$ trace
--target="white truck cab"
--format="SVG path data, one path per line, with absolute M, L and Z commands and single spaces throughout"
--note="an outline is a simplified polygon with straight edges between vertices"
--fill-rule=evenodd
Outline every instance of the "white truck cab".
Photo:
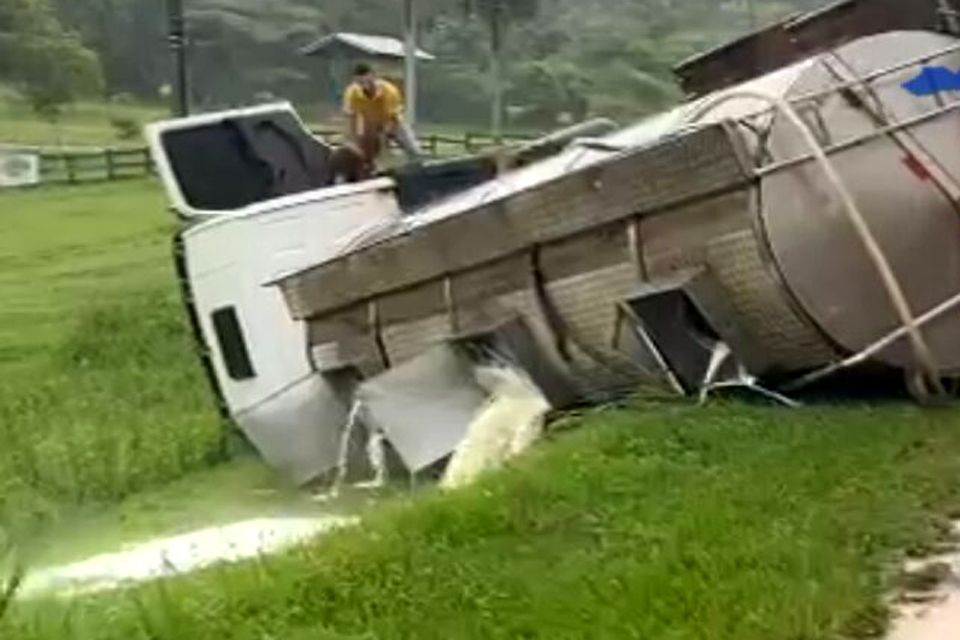
M 183 222 L 174 244 L 183 290 L 204 359 L 223 410 L 272 466 L 296 483 L 306 483 L 336 466 L 338 438 L 349 408 L 347 399 L 339 399 L 333 384 L 312 368 L 303 324 L 291 318 L 280 291 L 266 283 L 335 256 L 366 235 L 399 222 L 401 212 L 391 179 L 378 179 L 356 184 L 334 185 L 325 164 L 330 149 L 307 133 L 289 104 L 279 104 L 157 123 L 148 127 L 147 136 L 158 171 L 175 213 Z
M 169 200 L 182 225 L 175 238 L 175 256 L 184 297 L 201 353 L 224 415 L 237 425 L 270 465 L 298 485 L 321 479 L 341 462 L 341 442 L 360 378 L 379 375 L 393 364 L 383 345 L 376 361 L 352 361 L 332 342 L 311 343 L 308 324 L 295 318 L 278 282 L 388 238 L 402 235 L 439 218 L 475 211 L 479 202 L 500 189 L 498 160 L 492 157 L 468 157 L 400 168 L 373 180 L 347 184 L 337 180 L 335 153 L 324 141 L 310 134 L 289 104 L 282 103 L 161 122 L 148 127 L 146 135 Z M 513 151 L 514 168 L 558 152 L 575 136 L 612 128 L 612 122 L 600 121 L 575 127 Z M 533 171 L 540 181 L 551 178 L 550 172 Z

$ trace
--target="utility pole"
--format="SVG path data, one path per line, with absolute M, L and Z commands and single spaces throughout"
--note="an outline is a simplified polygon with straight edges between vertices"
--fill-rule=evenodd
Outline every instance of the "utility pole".
M 491 80 L 493 92 L 491 122 L 492 136 L 495 143 L 500 144 L 503 140 L 504 100 L 504 67 L 503 58 L 505 22 L 505 8 L 502 0 L 493 0 L 490 5 L 491 55 Z
M 416 0 L 404 0 L 404 39 L 405 61 L 405 87 L 407 119 L 411 128 L 415 128 L 417 120 L 417 93 L 418 89 L 417 74 L 417 59 L 418 49 Z
M 172 58 L 173 77 L 172 82 L 173 87 L 171 109 L 173 114 L 178 117 L 188 116 L 190 112 L 190 103 L 188 69 L 186 26 L 183 5 L 183 0 L 167 0 L 168 22 L 168 40 Z

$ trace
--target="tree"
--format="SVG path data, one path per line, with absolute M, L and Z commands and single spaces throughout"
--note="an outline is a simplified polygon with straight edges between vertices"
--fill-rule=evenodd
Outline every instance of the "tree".
M 491 125 L 493 137 L 498 141 L 502 140 L 503 130 L 505 84 L 504 81 L 506 64 L 504 59 L 505 43 L 508 26 L 517 21 L 533 19 L 537 14 L 540 4 L 539 0 L 465 0 L 467 11 L 480 16 L 487 25 L 490 33 L 490 68 L 492 91 L 493 95 Z
M 106 88 L 112 94 L 127 94 L 156 99 L 161 86 L 169 81 L 169 55 L 167 37 L 167 25 L 164 0 L 53 0 L 61 21 L 79 34 L 86 46 L 96 51 L 101 61 Z
M 308 66 L 312 61 L 297 53 L 302 46 L 318 37 L 323 23 L 323 14 L 312 0 L 190 0 L 185 3 L 190 37 L 192 72 L 196 82 L 194 88 L 198 101 L 209 105 L 244 104 L 259 95 L 275 94 L 304 98 L 312 84 Z
M 15 84 L 39 114 L 51 119 L 55 118 L 62 106 L 81 96 L 96 93 L 102 89 L 102 76 L 97 55 L 82 45 L 78 36 L 63 27 L 46 0 L 4 0 L 0 5 L 0 79 Z

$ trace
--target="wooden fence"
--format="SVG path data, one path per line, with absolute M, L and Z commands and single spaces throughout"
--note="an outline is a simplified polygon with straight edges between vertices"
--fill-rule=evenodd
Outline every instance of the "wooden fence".
M 40 151 L 40 184 L 75 184 L 83 182 L 106 181 L 140 177 L 153 174 L 153 163 L 148 149 L 144 147 L 139 148 L 117 149 L 110 148 L 99 150 L 78 152 L 74 151 L 60 152 L 46 150 Z
M 499 143 L 489 134 L 468 132 L 461 134 L 422 133 L 418 135 L 418 140 L 423 152 L 432 157 L 446 157 L 479 153 L 496 147 Z M 315 130 L 313 133 L 336 145 L 343 142 L 344 136 L 341 131 L 333 130 Z M 502 139 L 502 144 L 516 144 L 530 141 L 533 137 L 518 135 L 504 135 Z
M 40 162 L 40 183 L 52 185 L 74 184 L 99 181 L 108 181 L 142 177 L 153 174 L 154 168 L 152 159 L 146 147 L 112 148 L 83 150 L 23 149 L 22 153 L 36 153 Z M 426 155 L 438 158 L 479 153 L 497 146 L 495 139 L 488 134 L 468 133 L 458 135 L 429 133 L 418 136 L 420 144 Z M 343 137 L 340 131 L 320 130 L 313 133 L 334 144 L 342 143 Z M 503 144 L 516 144 L 531 139 L 523 136 L 504 136 Z

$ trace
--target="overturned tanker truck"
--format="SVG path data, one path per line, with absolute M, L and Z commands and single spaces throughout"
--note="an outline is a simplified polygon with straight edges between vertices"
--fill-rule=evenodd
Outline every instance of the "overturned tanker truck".
M 364 406 L 364 422 L 386 439 L 404 467 L 414 473 L 446 459 L 461 440 L 485 392 L 471 371 L 477 364 L 496 358 L 523 370 L 555 408 L 656 381 L 683 394 L 699 394 L 719 385 L 758 381 L 773 392 L 790 391 L 845 369 L 900 371 L 914 395 L 936 397 L 960 369 L 960 13 L 945 1 L 846 0 L 810 15 L 792 18 L 681 64 L 676 71 L 692 101 L 632 126 L 611 132 L 603 121 L 550 137 L 519 150 L 394 170 L 366 183 L 336 184 L 329 145 L 309 135 L 288 105 L 271 105 L 159 123 L 148 128 L 149 142 L 175 211 L 185 222 L 176 238 L 176 259 L 196 335 L 223 410 L 272 465 L 300 484 L 326 476 L 343 456 L 345 426 L 358 398 Z

